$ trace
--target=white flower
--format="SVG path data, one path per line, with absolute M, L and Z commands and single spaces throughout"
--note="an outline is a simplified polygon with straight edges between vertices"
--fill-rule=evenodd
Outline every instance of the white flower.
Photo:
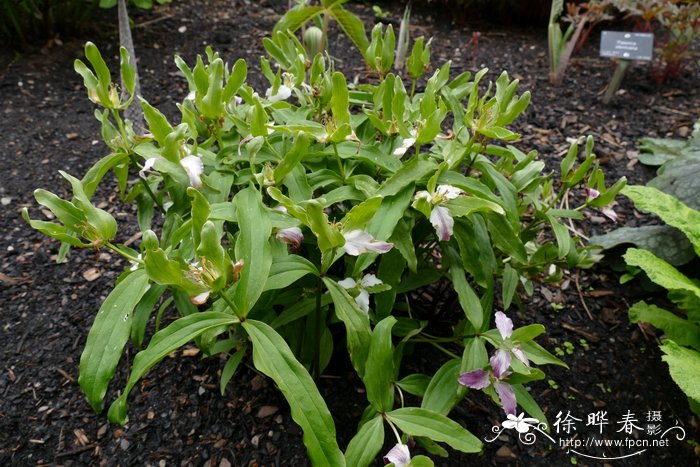
M 204 169 L 203 162 L 199 156 L 189 155 L 180 160 L 180 164 L 187 174 L 189 178 L 189 182 L 192 187 L 197 188 L 202 185 L 201 176 Z M 150 158 L 145 161 L 143 167 L 139 172 L 139 174 L 142 178 L 146 178 L 146 172 L 152 170 L 155 164 L 159 160 L 164 160 L 160 157 L 153 157 L 155 158 Z
M 383 459 L 387 463 L 393 463 L 395 467 L 405 467 L 410 464 L 411 460 L 410 452 L 408 446 L 404 444 L 398 443 L 385 455 Z
M 280 85 L 276 94 L 272 95 L 272 88 L 268 88 L 265 94 L 270 103 L 273 103 L 279 101 L 288 99 L 291 95 L 291 89 L 285 85 Z
M 400 158 L 406 153 L 408 149 L 414 145 L 416 141 L 416 137 L 411 137 L 403 140 L 401 145 L 396 148 L 393 152 L 393 156 Z
M 359 294 L 354 299 L 362 311 L 368 314 L 369 308 L 369 293 L 366 289 L 370 287 L 383 284 L 384 283 L 373 274 L 366 274 L 360 281 L 359 283 L 350 277 L 344 279 L 338 282 L 339 285 L 347 290 L 351 289 L 355 289 L 359 291 Z
M 466 194 L 462 189 L 449 185 L 438 185 L 433 195 L 426 191 L 420 191 L 415 194 L 415 200 L 424 199 L 430 203 L 431 209 L 429 220 L 435 229 L 439 239 L 443 241 L 449 240 L 453 234 L 454 220 L 448 209 L 440 204 Z
M 343 247 L 347 254 L 353 256 L 358 256 L 363 253 L 373 252 L 376 253 L 385 253 L 393 248 L 393 244 L 374 239 L 371 234 L 361 230 L 354 230 L 343 234 L 345 239 L 345 244 Z
M 199 188 L 202 184 L 200 176 L 203 172 L 204 168 L 203 163 L 200 157 L 193 155 L 189 155 L 180 160 L 180 164 L 184 169 L 189 177 L 190 185 L 195 188 Z

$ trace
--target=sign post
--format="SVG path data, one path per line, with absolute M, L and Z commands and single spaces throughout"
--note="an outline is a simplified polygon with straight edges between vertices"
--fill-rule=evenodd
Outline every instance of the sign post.
M 619 88 L 623 78 L 630 65 L 632 60 L 648 61 L 652 61 L 653 45 L 653 34 L 649 33 L 621 32 L 611 31 L 603 31 L 601 35 L 600 52 L 600 57 L 608 57 L 620 59 L 607 90 L 603 98 L 604 104 L 609 104 Z

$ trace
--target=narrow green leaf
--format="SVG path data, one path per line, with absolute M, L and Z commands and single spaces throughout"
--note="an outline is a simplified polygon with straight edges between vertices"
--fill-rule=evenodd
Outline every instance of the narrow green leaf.
M 127 422 L 127 399 L 130 392 L 141 377 L 147 373 L 149 369 L 173 351 L 207 331 L 215 329 L 224 330 L 229 326 L 238 322 L 237 318 L 229 314 L 211 311 L 195 313 L 179 319 L 155 334 L 149 343 L 148 347 L 136 355 L 133 361 L 130 377 L 120 397 L 111 404 L 108 414 L 109 420 L 113 423 L 123 424 Z
M 372 333 L 363 380 L 367 391 L 367 400 L 377 412 L 383 413 L 393 408 L 394 396 L 392 381 L 394 374 L 393 348 L 391 337 L 391 330 L 396 321 L 395 317 L 389 316 L 378 323 Z
M 247 350 L 246 348 L 241 348 L 232 355 L 229 358 L 222 371 L 220 379 L 220 393 L 224 397 L 226 388 L 228 384 L 234 375 L 240 364 Z
M 458 359 L 452 359 L 447 362 L 436 372 L 426 390 L 425 395 L 421 403 L 421 407 L 446 416 L 464 396 L 468 389 L 457 381 L 460 374 L 461 361 Z
M 282 289 L 288 287 L 302 277 L 309 274 L 319 275 L 318 271 L 315 266 L 311 262 L 300 256 L 296 255 L 288 255 L 281 258 L 276 258 L 272 264 L 263 291 Z
M 483 446 L 481 441 L 460 425 L 445 416 L 433 411 L 422 408 L 406 407 L 386 413 L 386 417 L 405 433 L 411 436 L 424 436 L 438 442 L 443 442 L 457 450 L 468 453 L 480 452 Z
M 368 316 L 359 307 L 356 303 L 342 287 L 336 281 L 324 276 L 323 281 L 329 291 L 335 306 L 335 312 L 339 319 L 344 323 L 347 334 L 347 344 L 353 366 L 361 378 L 365 373 L 365 366 L 371 339 L 371 330 Z
M 269 240 L 272 228 L 270 219 L 259 192 L 251 186 L 237 193 L 233 200 L 236 207 L 236 211 L 240 232 L 235 247 L 236 261 L 243 260 L 244 264 L 240 272 L 240 277 L 236 285 L 233 300 L 242 316 L 246 316 L 252 308 L 262 293 L 272 264 L 272 255 Z
M 345 460 L 347 465 L 351 466 L 364 467 L 371 464 L 383 446 L 385 433 L 384 434 L 383 419 L 380 415 L 362 425 L 350 442 L 345 452 Z
M 242 324 L 252 340 L 253 346 L 253 359 L 256 369 L 273 379 L 289 403 L 293 418 L 303 431 L 303 440 L 313 465 L 337 467 L 345 466 L 345 459 L 337 444 L 335 427 L 330 413 L 325 403 L 307 370 L 297 361 L 284 339 L 272 328 L 263 322 L 252 320 L 246 320 Z
M 102 304 L 89 333 L 80 361 L 80 371 L 78 382 L 94 410 L 99 413 L 103 407 L 103 400 L 122 353 L 123 348 L 129 338 L 132 321 L 132 312 L 147 290 L 149 279 L 144 270 L 138 270 L 129 274 L 119 282 Z

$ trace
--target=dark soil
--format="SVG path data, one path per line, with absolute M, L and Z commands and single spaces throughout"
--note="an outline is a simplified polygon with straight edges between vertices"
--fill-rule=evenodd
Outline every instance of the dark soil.
M 81 176 L 105 151 L 91 104 L 71 63 L 81 57 L 84 40 L 93 40 L 113 64 L 117 53 L 116 12 L 105 12 L 100 19 L 99 31 L 87 37 L 14 52 L 5 46 L 0 53 L 0 136 L 0 194 L 2 198 L 0 250 L 0 465 L 182 465 L 205 466 L 308 465 L 300 433 L 275 385 L 245 368 L 221 397 L 217 379 L 224 362 L 180 351 L 154 368 L 130 396 L 130 421 L 124 428 L 107 424 L 106 415 L 93 413 L 77 385 L 79 355 L 95 313 L 124 264 L 107 252 L 73 251 L 67 264 L 56 264 L 57 243 L 30 229 L 19 216 L 23 206 L 40 215 L 31 192 L 39 186 L 67 196 L 67 187 L 57 170 Z M 524 135 L 518 146 L 537 150 L 553 169 L 568 146 L 567 139 L 590 133 L 610 181 L 625 175 L 632 183 L 645 183 L 654 171 L 635 163 L 640 136 L 684 136 L 700 114 L 700 83 L 695 72 L 657 88 L 643 63 L 632 68 L 614 105 L 604 106 L 598 101 L 615 67 L 609 60 L 598 58 L 595 38 L 575 58 L 561 87 L 548 84 L 546 30 L 450 25 L 447 18 L 417 11 L 413 17 L 412 36 L 433 36 L 433 64 L 452 59 L 455 72 L 489 66 L 492 80 L 504 69 L 534 95 L 531 106 L 514 127 Z M 678 423 L 687 431 L 684 442 L 671 438 L 668 447 L 656 447 L 614 465 L 696 465 L 692 439 L 698 439 L 697 423 L 661 358 L 654 331 L 629 324 L 626 309 L 645 293 L 638 286 L 618 286 L 618 275 L 602 265 L 588 271 L 571 271 L 560 284 L 541 286 L 519 313 L 511 312 L 517 327 L 536 321 L 547 325 L 548 333 L 538 341 L 548 349 L 560 348 L 570 369 L 546 367 L 547 380 L 531 385 L 531 392 L 553 423 L 559 411 L 579 418 L 579 439 L 588 438 L 592 427 L 584 427 L 587 414 L 606 410 L 610 423 L 603 438 L 624 439 L 617 423 L 630 410 L 643 426 L 650 411 L 660 411 L 664 429 Z M 256 64 L 263 51 L 260 39 L 268 33 L 288 2 L 178 1 L 149 12 L 133 11 L 134 33 L 144 96 L 175 120 L 176 104 L 188 92 L 171 59 L 178 53 L 189 62 L 209 44 L 231 63 L 241 56 L 249 59 L 252 86 L 265 89 Z M 528 447 L 508 432 L 475 457 L 451 453 L 449 458 L 435 457 L 437 465 L 570 465 L 599 465 L 603 462 L 576 455 L 541 438 Z M 335 416 L 340 446 L 347 446 L 363 408 L 362 386 L 346 369 L 337 369 L 322 380 L 321 390 Z M 453 411 L 453 417 L 480 438 L 492 437 L 491 428 L 504 420 L 503 412 L 481 393 L 473 392 Z M 364 76 L 364 67 L 343 37 L 332 40 L 331 52 L 339 57 L 339 67 L 350 74 Z M 114 193 L 104 190 L 96 196 L 125 226 L 131 218 Z M 431 374 L 441 357 L 422 350 L 411 357 L 410 368 Z M 580 228 L 588 236 L 615 228 L 595 211 Z M 611 458 L 639 451 L 625 448 L 578 449 L 586 455 Z M 647 222 L 619 198 L 619 225 Z M 126 379 L 127 365 L 123 361 L 107 400 L 112 400 Z M 352 8 L 371 21 L 370 7 L 359 5 Z M 476 47 L 472 40 L 474 31 L 482 33 Z M 134 358 L 132 348 L 123 360 Z M 401 12 L 389 8 L 394 18 Z

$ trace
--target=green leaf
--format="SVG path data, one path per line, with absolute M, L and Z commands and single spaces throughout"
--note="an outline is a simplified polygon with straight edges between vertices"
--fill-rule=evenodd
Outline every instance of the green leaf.
M 516 289 L 519 282 L 519 273 L 513 268 L 509 264 L 505 264 L 503 272 L 502 289 L 502 293 L 503 309 L 506 310 L 510 307 L 512 300 L 515 294 Z
M 348 232 L 359 229 L 362 230 L 365 226 L 373 217 L 380 206 L 383 198 L 379 196 L 367 199 L 361 203 L 354 206 L 345 216 L 341 222 L 344 230 Z
M 380 415 L 375 417 L 361 426 L 361 427 L 349 443 L 345 453 L 345 460 L 347 465 L 361 467 L 367 466 L 371 464 L 383 446 L 385 433 L 384 435 L 383 419 Z
M 236 261 L 244 260 L 244 265 L 240 272 L 240 278 L 236 284 L 233 299 L 241 316 L 246 316 L 255 304 L 263 291 L 268 277 L 272 262 L 272 255 L 269 240 L 272 228 L 270 219 L 259 192 L 250 186 L 237 193 L 233 200 L 236 207 L 236 212 L 240 231 L 235 247 Z
M 467 388 L 457 382 L 460 375 L 461 360 L 457 359 L 452 359 L 447 362 L 436 372 L 426 390 L 425 395 L 421 403 L 421 407 L 443 415 L 448 414 L 467 392 Z
M 401 430 L 410 436 L 424 436 L 438 442 L 443 442 L 457 450 L 468 453 L 476 453 L 481 451 L 483 445 L 480 440 L 460 425 L 445 416 L 433 411 L 422 408 L 409 407 L 394 410 L 384 415 Z
M 308 136 L 304 133 L 298 133 L 295 139 L 291 150 L 285 153 L 284 158 L 279 163 L 275 169 L 273 175 L 276 183 L 278 184 L 293 170 L 306 154 L 310 143 Z
M 120 358 L 124 347 L 129 338 L 132 321 L 132 312 L 147 290 L 149 280 L 144 270 L 138 270 L 129 274 L 120 282 L 116 286 L 104 301 L 97 314 L 88 336 L 80 361 L 80 371 L 78 382 L 94 410 L 99 413 L 103 407 L 103 400 Z
M 360 309 L 354 300 L 349 295 L 346 290 L 333 280 L 327 277 L 323 277 L 323 282 L 329 291 L 335 306 L 335 312 L 338 317 L 344 324 L 346 329 L 347 335 L 346 339 L 351 361 L 359 376 L 363 377 L 365 373 L 365 366 L 372 335 L 368 316 Z
M 151 367 L 160 361 L 173 351 L 193 340 L 204 332 L 215 329 L 223 331 L 226 327 L 238 322 L 237 318 L 229 314 L 211 311 L 195 313 L 179 319 L 155 334 L 149 343 L 148 347 L 137 354 L 134 358 L 129 379 L 120 397 L 111 404 L 108 414 L 109 420 L 113 423 L 123 424 L 127 422 L 127 399 L 130 392 L 141 377 L 146 374 Z
M 662 360 L 666 362 L 669 366 L 670 373 L 672 378 L 688 397 L 696 401 L 700 401 L 700 353 L 690 349 L 683 348 L 671 340 L 667 340 L 660 347 L 662 351 L 667 355 L 662 355 Z
M 299 6 L 288 11 L 275 25 L 272 32 L 273 36 L 278 32 L 284 32 L 288 31 L 293 32 L 300 28 L 304 24 L 311 19 L 324 11 L 324 8 L 317 6 Z
M 680 345 L 693 347 L 700 351 L 700 327 L 668 311 L 651 304 L 641 301 L 634 304 L 629 310 L 629 318 L 632 323 L 644 322 L 648 323 L 659 329 L 663 330 L 667 338 L 672 340 Z
M 289 286 L 302 277 L 309 274 L 318 275 L 318 271 L 314 265 L 309 261 L 302 257 L 297 255 L 288 255 L 281 258 L 276 258 L 272 264 L 263 291 L 283 289 Z
M 453 264 L 450 268 L 449 272 L 452 283 L 456 292 L 457 292 L 460 305 L 472 325 L 477 330 L 481 330 L 484 320 L 484 311 L 478 297 L 471 286 L 470 286 L 463 269 L 457 265 Z
M 599 245 L 605 249 L 610 249 L 625 244 L 631 244 L 649 251 L 660 258 L 676 266 L 685 264 L 697 257 L 692 245 L 685 235 L 677 229 L 666 225 L 652 225 L 637 227 L 621 227 L 603 235 L 590 237 L 590 245 Z
M 345 241 L 343 235 L 337 230 L 331 227 L 328 218 L 319 202 L 315 200 L 310 200 L 306 206 L 306 210 L 309 226 L 318 239 L 318 246 L 322 253 L 324 253 L 332 249 L 343 245 Z
M 165 146 L 167 137 L 173 132 L 173 128 L 167 120 L 167 119 L 159 110 L 152 106 L 146 101 L 140 97 L 140 100 L 145 119 L 148 124 L 150 132 L 153 134 L 155 140 L 162 146 Z M 178 161 L 170 161 L 174 163 Z
M 532 396 L 522 384 L 513 384 L 511 385 L 516 397 L 517 404 L 524 409 L 527 414 L 543 423 L 547 424 L 547 430 L 549 432 L 550 426 L 544 413 Z
M 629 248 L 624 256 L 624 258 L 628 265 L 641 267 L 652 281 L 668 290 L 682 290 L 692 293 L 700 298 L 700 288 L 694 282 L 668 263 L 657 257 L 648 251 L 634 248 Z
M 136 306 L 132 314 L 133 316 L 131 327 L 131 336 L 132 344 L 139 350 L 142 345 L 148 320 L 156 304 L 163 294 L 167 289 L 167 287 L 159 284 L 153 284 L 147 291 Z
M 349 11 L 340 7 L 331 8 L 329 12 L 335 19 L 357 48 L 361 51 L 365 51 L 369 45 L 369 41 L 368 41 L 362 20 Z
M 541 346 L 533 341 L 524 341 L 519 344 L 521 349 L 526 355 L 531 362 L 537 365 L 550 364 L 554 364 L 568 368 L 568 366 L 562 361 L 553 355 Z
M 263 322 L 252 320 L 246 320 L 242 324 L 252 340 L 253 346 L 253 359 L 255 367 L 264 374 L 273 379 L 289 403 L 293 419 L 303 429 L 303 440 L 312 463 L 321 466 L 345 466 L 345 460 L 336 442 L 336 432 L 332 417 L 325 403 L 307 370 L 297 361 L 284 339 L 272 328 Z
M 396 194 L 406 187 L 419 180 L 423 179 L 437 170 L 437 164 L 429 160 L 424 160 L 418 157 L 414 157 L 407 162 L 383 184 L 377 194 L 381 196 L 387 196 Z
M 229 358 L 222 371 L 220 379 L 220 392 L 223 397 L 225 394 L 226 387 L 231 379 L 234 375 L 242 360 L 247 350 L 246 348 L 241 348 L 232 355 Z
M 393 408 L 394 396 L 392 382 L 395 372 L 394 368 L 393 351 L 391 336 L 391 330 L 396 321 L 395 317 L 389 316 L 378 323 L 372 333 L 363 380 L 367 391 L 367 400 L 377 412 L 383 413 Z
M 687 206 L 674 197 L 655 188 L 647 186 L 627 186 L 621 192 L 634 201 L 636 208 L 648 212 L 658 215 L 665 223 L 682 231 L 693 244 L 696 254 L 700 255 L 700 211 L 692 209 Z
M 399 388 L 408 393 L 419 397 L 423 397 L 430 382 L 430 377 L 424 374 L 419 374 L 412 374 L 405 377 L 395 383 Z

